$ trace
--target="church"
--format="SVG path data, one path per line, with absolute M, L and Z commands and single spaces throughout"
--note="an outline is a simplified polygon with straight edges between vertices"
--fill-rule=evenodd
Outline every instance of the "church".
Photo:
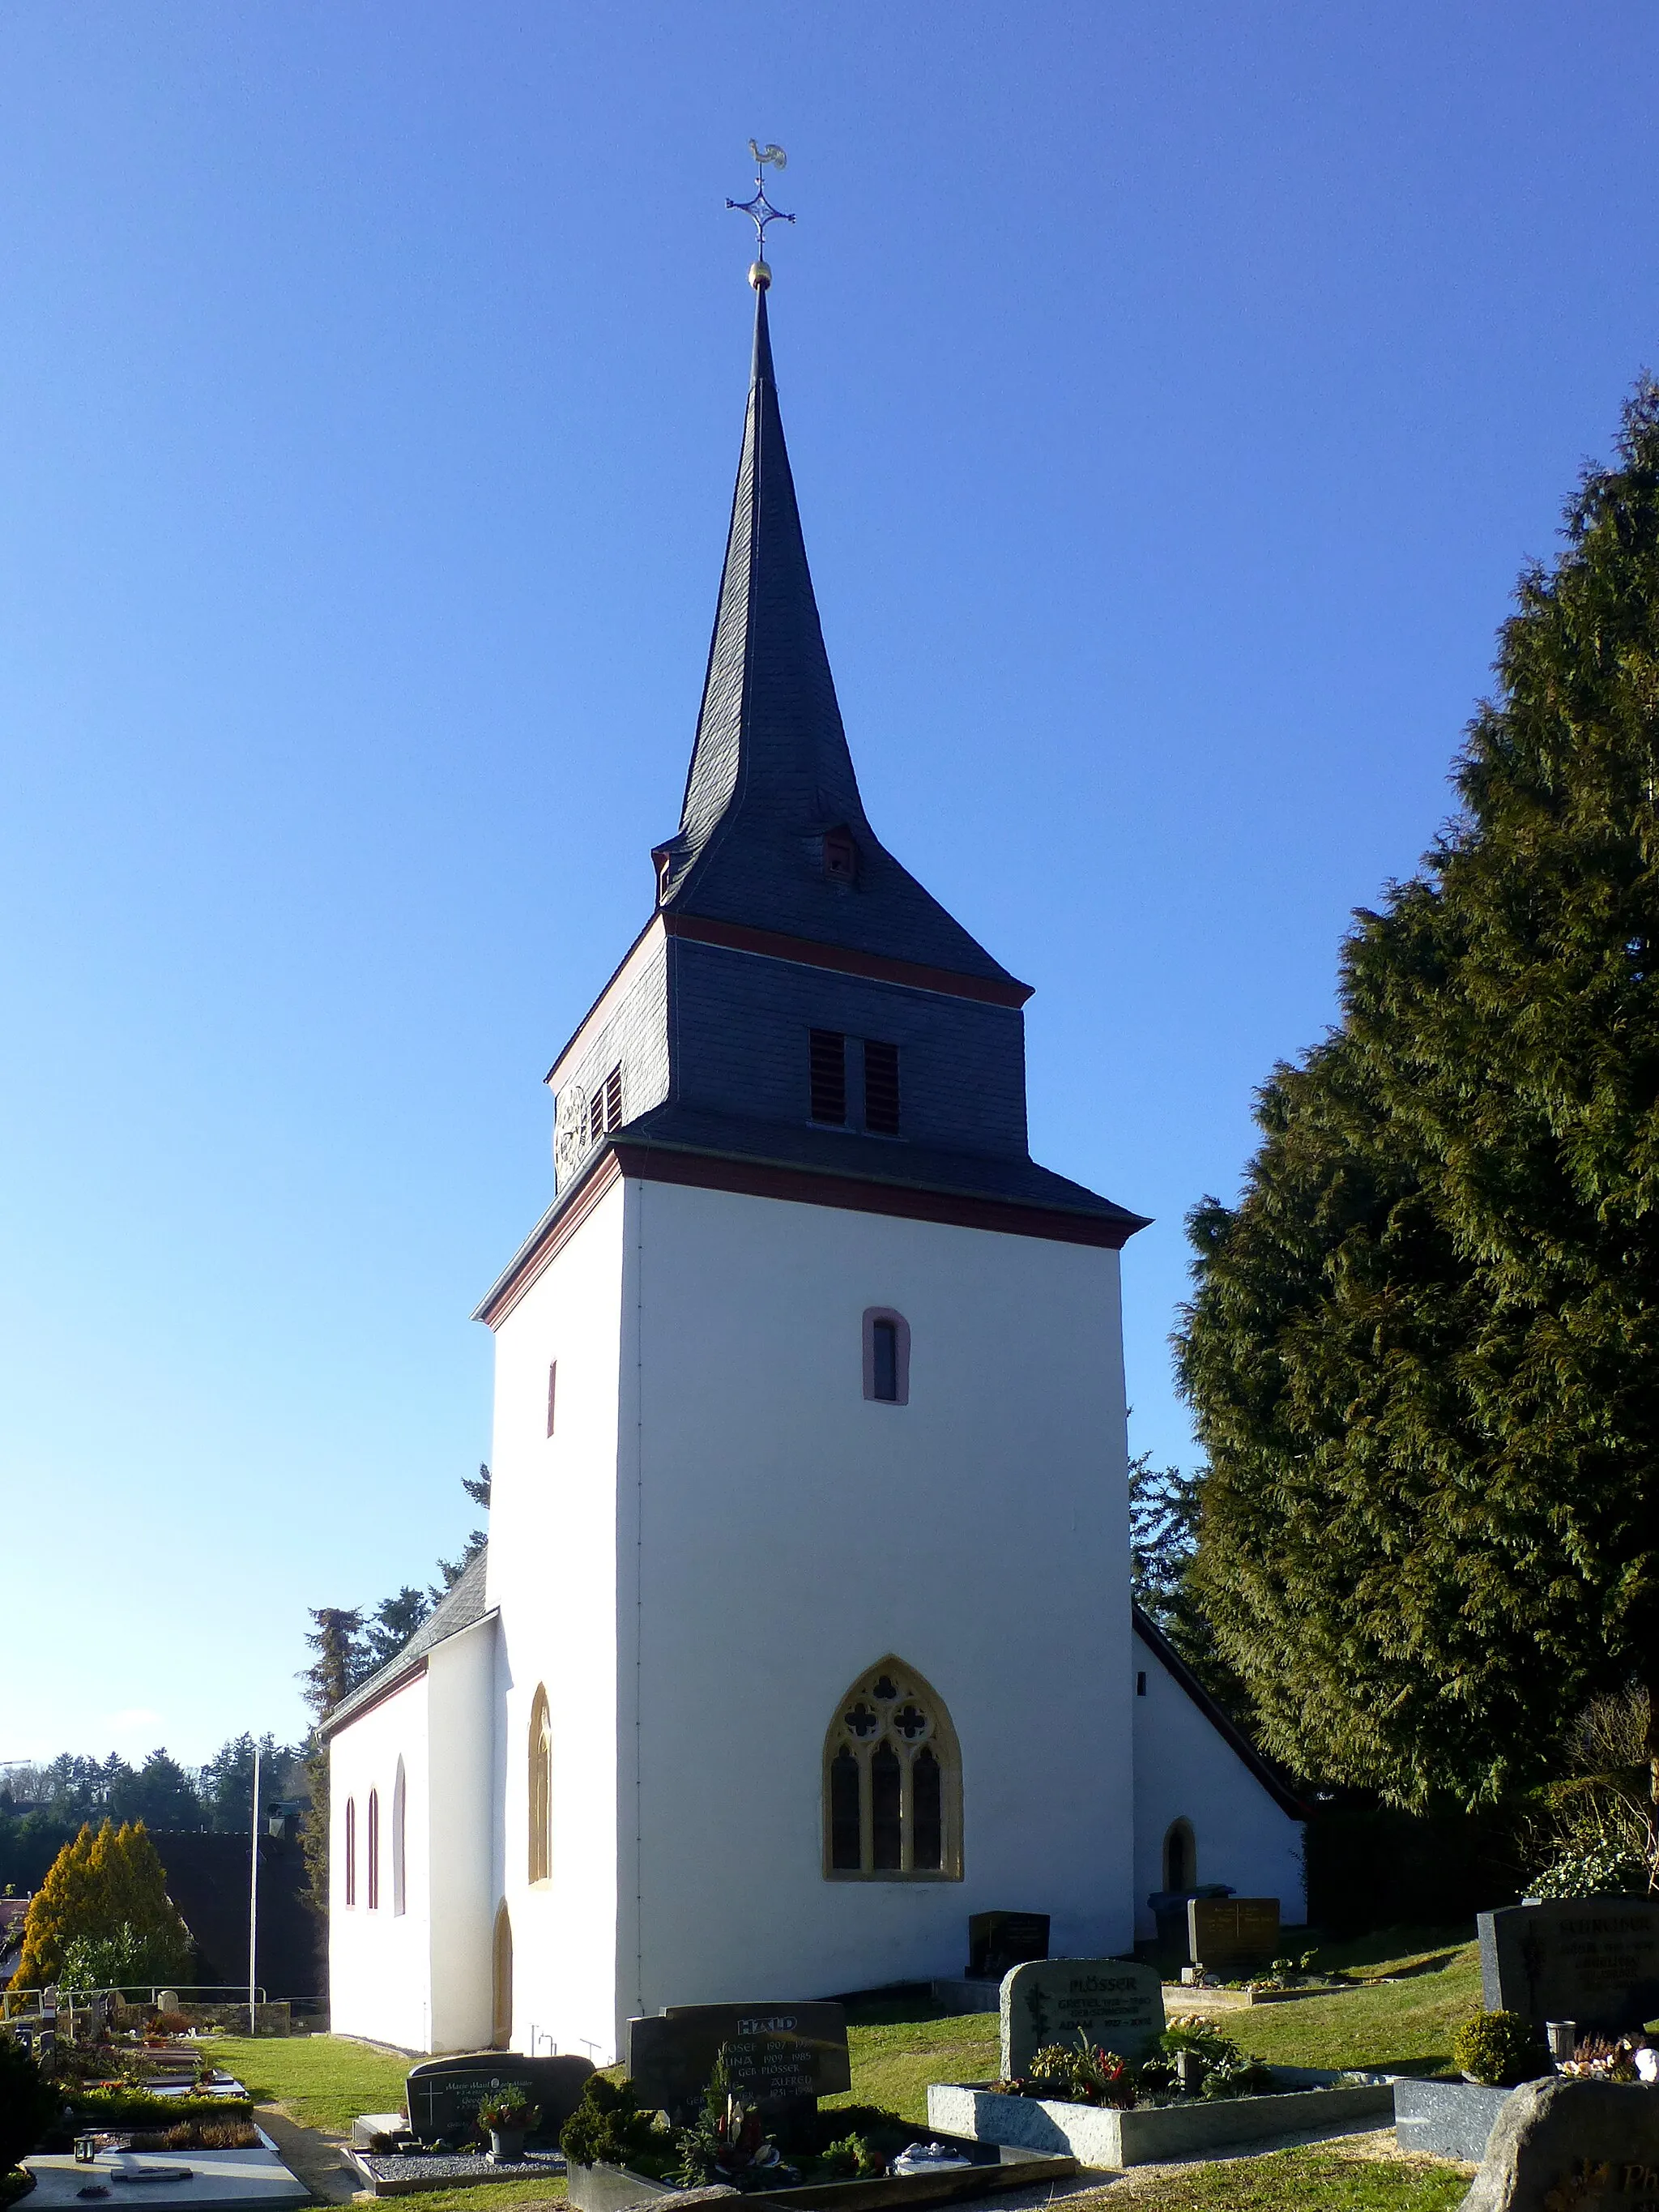
M 1030 994 L 891 855 L 866 817 L 820 627 L 774 379 L 765 262 L 756 262 L 752 369 L 724 572 L 678 830 L 654 850 L 654 908 L 551 1068 L 554 1197 L 477 1310 L 496 1345 L 489 1542 L 408 1644 L 330 1718 L 332 2027 L 422 2053 L 495 2046 L 615 2060 L 629 2018 L 678 2003 L 813 1997 L 963 1973 L 970 1912 L 1047 1913 L 1054 1955 L 1116 1954 L 1152 1932 L 1151 1893 L 1223 1882 L 1304 1918 L 1300 1808 L 1131 1601 L 1119 1253 L 1144 1218 L 1030 1159 L 1027 1139 L 1023 1008 Z

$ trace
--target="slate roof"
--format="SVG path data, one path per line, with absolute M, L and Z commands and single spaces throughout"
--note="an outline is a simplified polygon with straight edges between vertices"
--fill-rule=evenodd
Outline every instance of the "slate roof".
M 377 1699 L 400 1680 L 415 1673 L 428 1652 L 450 1638 L 486 1617 L 486 1573 L 488 1546 L 484 1544 L 471 1556 L 453 1585 L 396 1655 L 342 1700 L 319 1730 L 325 1739 Z
M 696 741 L 678 835 L 657 850 L 667 863 L 659 903 L 681 912 L 987 978 L 1014 980 L 880 844 L 865 813 L 841 717 L 811 579 L 775 383 L 765 289 L 757 289 L 751 381 L 728 544 Z M 821 840 L 827 830 L 846 827 L 858 852 L 855 882 L 832 882 L 825 873 Z
M 984 1155 L 883 1139 L 849 1131 L 760 1121 L 697 1110 L 670 1102 L 626 1124 L 617 1140 L 630 1146 L 749 1161 L 958 1195 L 1069 1212 L 1122 1224 L 1128 1234 L 1147 1224 L 1144 1218 L 1023 1156 Z

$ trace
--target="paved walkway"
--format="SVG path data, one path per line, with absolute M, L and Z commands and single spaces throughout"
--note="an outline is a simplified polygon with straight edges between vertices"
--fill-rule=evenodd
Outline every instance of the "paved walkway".
M 272 2137 L 284 2162 L 320 2202 L 336 2204 L 349 2203 L 362 2185 L 356 2173 L 343 2160 L 337 2142 L 318 2130 L 301 2124 L 277 2107 L 264 2104 L 256 2109 L 257 2123 Z

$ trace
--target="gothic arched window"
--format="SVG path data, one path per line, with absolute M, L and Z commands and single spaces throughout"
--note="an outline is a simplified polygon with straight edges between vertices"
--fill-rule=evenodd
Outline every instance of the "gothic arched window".
M 1163 1850 L 1164 1887 L 1166 1893 L 1180 1893 L 1194 1888 L 1196 1880 L 1196 1838 L 1191 1824 L 1184 1816 L 1173 1822 L 1165 1834 Z
M 380 1902 L 380 1807 L 377 1790 L 371 1790 L 368 1802 L 367 1838 L 368 1873 L 368 1908 L 372 1911 L 378 1909 Z
M 943 1701 L 915 1671 L 890 1656 L 855 1683 L 839 1702 L 826 1736 L 823 1758 L 823 1869 L 825 1878 L 851 1880 L 961 1880 L 963 1869 L 961 1762 L 956 1734 Z
M 355 1906 L 356 1900 L 356 1819 L 355 1798 L 348 1797 L 344 1810 L 344 1903 L 349 1907 Z
M 406 1910 L 406 1778 L 404 1762 L 400 1755 L 397 1766 L 392 1803 L 392 1911 L 395 1915 L 404 1915 Z
M 549 1704 L 544 1686 L 538 1686 L 532 1702 L 528 1741 L 528 1878 L 532 1884 L 550 1881 L 552 1870 L 551 1817 L 552 1814 L 551 1764 L 552 1743 Z

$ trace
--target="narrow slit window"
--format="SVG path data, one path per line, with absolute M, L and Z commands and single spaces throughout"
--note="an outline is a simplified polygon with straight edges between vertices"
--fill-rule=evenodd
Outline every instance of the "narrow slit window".
M 355 1907 L 356 1900 L 356 1814 L 355 1798 L 348 1797 L 344 1811 L 344 1903 L 349 1907 Z
M 546 1436 L 551 1437 L 555 1435 L 556 1421 L 557 1365 L 556 1361 L 550 1364 L 548 1373 L 546 1409 Z
M 372 1790 L 368 1796 L 367 1845 L 368 1859 L 368 1910 L 378 1911 L 380 1901 L 380 1811 L 378 1790 Z
M 899 1871 L 902 1862 L 902 1771 L 899 1757 L 890 1745 L 883 1742 L 869 1760 L 872 1792 L 873 1868 L 878 1871 Z
M 1147 1673 L 1142 1669 L 1137 1673 L 1136 1684 L 1136 1693 L 1138 1697 L 1147 1697 Z
M 897 1324 L 890 1318 L 879 1318 L 872 1322 L 872 1395 L 876 1401 L 895 1403 L 897 1396 Z
M 871 1133 L 896 1137 L 900 1132 L 899 1048 L 894 1043 L 866 1039 L 863 1049 L 865 1105 L 864 1120 L 866 1130 Z
M 844 1127 L 847 1118 L 846 1042 L 843 1034 L 813 1029 L 810 1033 L 810 1117 L 813 1122 Z
M 400 1756 L 397 1767 L 392 1803 L 392 1910 L 394 1915 L 404 1915 L 406 1911 L 407 1878 L 406 1858 L 406 1773 L 404 1761 Z
M 833 881 L 852 882 L 856 875 L 856 849 L 851 834 L 842 828 L 827 832 L 823 841 L 823 856 L 825 873 Z
M 863 1395 L 866 1401 L 896 1406 L 908 1405 L 911 1332 L 904 1317 L 891 1309 L 866 1308 L 863 1318 Z

